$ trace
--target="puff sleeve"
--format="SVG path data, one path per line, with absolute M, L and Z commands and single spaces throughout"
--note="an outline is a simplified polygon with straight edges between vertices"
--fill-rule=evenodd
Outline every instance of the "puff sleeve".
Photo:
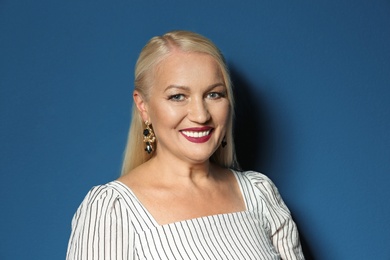
M 300 260 L 304 258 L 299 238 L 299 234 L 295 223 L 292 218 L 289 210 L 282 199 L 278 190 L 272 181 L 265 175 L 255 172 L 249 173 L 249 177 L 256 188 L 261 202 L 261 209 L 266 228 L 269 232 L 272 243 L 277 251 L 280 255 L 281 259 L 286 260 Z
M 116 259 L 120 260 L 125 259 L 133 259 L 132 246 L 133 234 L 127 212 L 126 208 L 123 204 L 123 200 L 117 191 L 113 188 L 106 185 L 102 185 L 93 188 L 87 195 L 76 212 L 72 220 L 72 230 L 68 246 L 66 260 L 86 260 L 109 259 Z

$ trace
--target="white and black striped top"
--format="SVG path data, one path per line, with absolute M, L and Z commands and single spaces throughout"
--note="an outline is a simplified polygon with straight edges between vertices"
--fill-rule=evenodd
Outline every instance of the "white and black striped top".
M 256 172 L 234 172 L 240 186 L 246 205 L 246 211 L 202 217 L 164 225 L 159 225 L 127 186 L 118 181 L 95 187 L 89 192 L 77 211 L 72 222 L 72 233 L 69 242 L 67 256 L 67 260 L 80 259 L 86 260 L 113 259 L 121 260 L 138 259 L 235 259 L 304 259 L 301 248 L 297 229 L 286 206 L 282 200 L 275 186 L 266 176 Z

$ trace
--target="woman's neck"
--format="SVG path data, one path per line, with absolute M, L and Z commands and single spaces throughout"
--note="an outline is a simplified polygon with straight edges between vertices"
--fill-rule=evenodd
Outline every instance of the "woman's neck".
M 181 181 L 187 181 L 196 182 L 199 180 L 206 179 L 212 177 L 213 169 L 216 167 L 208 160 L 204 162 L 200 163 L 185 162 L 180 160 L 169 160 L 166 158 L 160 158 L 156 156 L 145 163 L 150 170 L 156 174 L 160 175 L 163 179 Z

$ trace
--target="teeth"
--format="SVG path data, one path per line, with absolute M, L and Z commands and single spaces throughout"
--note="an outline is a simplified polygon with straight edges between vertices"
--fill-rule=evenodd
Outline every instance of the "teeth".
M 198 138 L 206 136 L 210 133 L 210 130 L 206 131 L 200 132 L 182 131 L 182 133 L 185 135 L 189 137 Z

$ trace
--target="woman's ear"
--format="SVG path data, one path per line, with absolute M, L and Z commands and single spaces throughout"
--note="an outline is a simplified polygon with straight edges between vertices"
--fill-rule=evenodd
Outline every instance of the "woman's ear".
M 141 117 L 144 122 L 146 121 L 150 121 L 149 117 L 147 104 L 143 96 L 136 90 L 133 92 L 133 96 L 134 102 L 137 108 L 140 113 Z

